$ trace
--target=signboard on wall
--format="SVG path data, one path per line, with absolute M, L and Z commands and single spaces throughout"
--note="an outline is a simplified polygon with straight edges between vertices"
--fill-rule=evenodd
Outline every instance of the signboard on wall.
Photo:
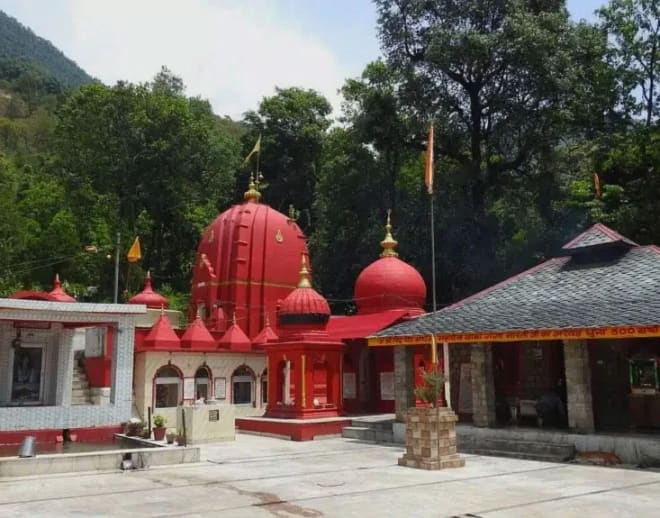
M 183 400 L 192 400 L 196 399 L 195 394 L 195 382 L 194 378 L 184 378 L 183 385 Z
M 226 377 L 216 377 L 214 380 L 214 395 L 215 399 L 226 399 Z
M 356 399 L 356 374 L 352 372 L 343 372 L 343 399 Z
M 467 414 L 472 413 L 472 386 L 471 367 L 471 363 L 462 363 L 460 367 L 460 375 L 458 401 L 458 412 Z
M 380 372 L 380 390 L 381 400 L 394 400 L 394 372 Z

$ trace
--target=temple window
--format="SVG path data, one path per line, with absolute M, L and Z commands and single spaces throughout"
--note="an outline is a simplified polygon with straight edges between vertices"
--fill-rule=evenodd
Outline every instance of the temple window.
M 254 385 L 254 373 L 246 366 L 241 366 L 235 370 L 232 376 L 232 403 L 238 405 L 247 405 L 253 403 Z
M 205 365 L 196 370 L 195 377 L 195 396 L 197 400 L 202 399 L 208 401 L 210 397 L 210 382 L 211 376 L 209 370 Z
M 154 408 L 167 408 L 176 407 L 181 400 L 182 381 L 180 373 L 175 367 L 169 365 L 160 368 L 156 373 L 155 382 L 155 398 Z

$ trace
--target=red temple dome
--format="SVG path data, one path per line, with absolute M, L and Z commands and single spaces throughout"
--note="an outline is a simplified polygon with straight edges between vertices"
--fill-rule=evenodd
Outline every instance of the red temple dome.
M 139 293 L 132 297 L 128 302 L 130 304 L 143 304 L 152 309 L 168 308 L 169 304 L 166 298 L 153 290 L 150 272 L 147 270 L 144 289 Z
M 50 300 L 62 302 L 76 302 L 75 298 L 67 294 L 62 287 L 59 276 L 59 274 L 56 274 L 53 287 L 53 290 L 49 292 Z
M 205 230 L 198 247 L 193 270 L 192 291 L 189 312 L 191 316 L 199 314 L 208 327 L 212 327 L 215 308 L 221 307 L 227 316 L 236 314 L 247 337 L 253 338 L 263 329 L 266 315 L 263 308 L 272 308 L 268 315 L 273 322 L 277 301 L 283 299 L 296 288 L 297 278 L 296 271 L 302 253 L 308 253 L 305 238 L 292 213 L 289 217 L 258 201 L 260 197 L 257 184 L 252 180 L 243 203 L 235 205 L 219 215 Z
M 233 315 L 232 324 L 218 342 L 219 347 L 221 347 L 236 351 L 249 351 L 251 348 L 251 342 L 250 340 L 237 323 L 236 313 Z
M 216 349 L 216 341 L 205 326 L 200 317 L 197 317 L 185 332 L 181 338 L 181 346 L 185 348 L 205 349 L 212 350 Z
M 398 243 L 391 234 L 392 229 L 389 210 L 388 213 L 385 238 L 381 243 L 383 250 L 380 258 L 366 267 L 359 275 L 356 281 L 354 295 L 359 313 L 371 313 L 394 309 L 422 308 L 426 299 L 426 285 L 420 273 L 412 266 L 399 259 L 395 249 Z
M 268 316 L 266 316 L 265 326 L 255 338 L 253 342 L 257 345 L 261 345 L 278 340 L 278 336 L 272 328 L 269 321 Z
M 144 345 L 156 349 L 162 349 L 166 350 L 177 349 L 180 347 L 180 340 L 172 328 L 168 319 L 164 314 L 161 314 L 144 340 Z
M 299 274 L 300 278 L 297 288 L 286 297 L 281 303 L 278 313 L 278 322 L 280 326 L 301 324 L 306 325 L 318 325 L 325 327 L 330 316 L 330 309 L 328 303 L 325 298 L 312 288 L 307 267 L 305 253 L 302 256 L 302 266 Z

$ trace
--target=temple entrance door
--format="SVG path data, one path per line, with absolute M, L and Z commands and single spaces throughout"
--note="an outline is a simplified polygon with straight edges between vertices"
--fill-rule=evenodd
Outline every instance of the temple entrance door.
M 629 390 L 627 352 L 627 345 L 622 341 L 614 341 L 610 342 L 599 341 L 589 343 L 592 400 L 594 416 L 594 423 L 597 430 L 616 430 L 627 429 L 630 423 L 627 408 L 627 395 Z

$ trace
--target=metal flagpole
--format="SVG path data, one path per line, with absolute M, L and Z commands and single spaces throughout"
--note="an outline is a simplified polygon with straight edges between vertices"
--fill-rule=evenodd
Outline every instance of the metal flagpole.
M 115 259 L 115 267 L 114 290 L 114 303 L 118 303 L 119 279 L 119 270 L 120 248 L 120 236 L 121 236 L 120 232 L 117 232 L 116 250 Z

